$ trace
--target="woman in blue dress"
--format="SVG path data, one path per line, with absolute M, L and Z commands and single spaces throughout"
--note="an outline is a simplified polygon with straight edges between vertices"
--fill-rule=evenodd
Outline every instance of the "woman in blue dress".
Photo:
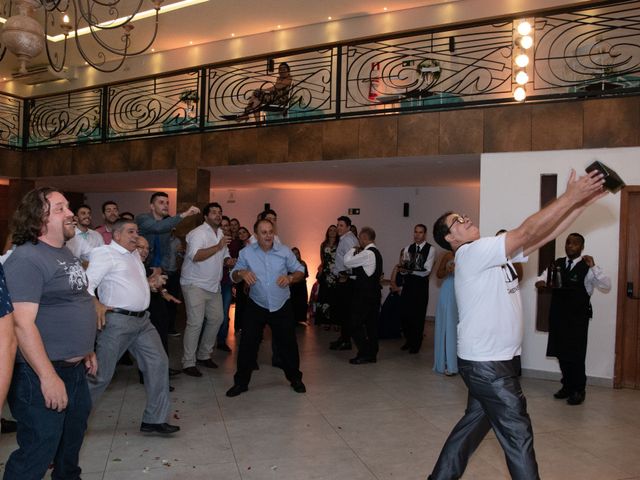
M 447 375 L 454 375 L 458 372 L 457 361 L 457 334 L 458 314 L 454 286 L 454 271 L 455 267 L 454 256 L 452 252 L 447 252 L 441 257 L 436 274 L 439 279 L 444 279 L 441 285 L 437 306 L 435 318 L 434 349 L 434 365 L 433 370 L 439 373 Z

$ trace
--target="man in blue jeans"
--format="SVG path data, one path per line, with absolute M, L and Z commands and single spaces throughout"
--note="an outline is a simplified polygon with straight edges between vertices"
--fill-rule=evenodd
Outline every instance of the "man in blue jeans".
M 460 479 L 470 457 L 492 427 L 504 452 L 511 477 L 520 480 L 538 480 L 539 476 L 533 444 L 533 433 L 518 375 L 519 359 L 523 334 L 522 308 L 517 274 L 510 266 L 510 261 L 523 261 L 526 256 L 560 234 L 589 204 L 602 196 L 602 175 L 595 171 L 577 179 L 572 171 L 564 194 L 540 211 L 530 216 L 519 226 L 503 235 L 480 238 L 479 230 L 467 217 L 451 212 L 444 213 L 435 223 L 433 230 L 434 239 L 443 248 L 455 252 L 455 292 L 459 313 L 458 336 L 458 361 L 459 371 L 468 389 L 468 401 L 465 413 L 448 437 L 429 479 L 436 480 Z
M 91 406 L 86 374 L 96 374 L 97 364 L 93 349 L 96 331 L 96 314 L 91 297 L 87 291 L 88 281 L 81 263 L 64 245 L 75 233 L 73 215 L 64 196 L 54 189 L 46 187 L 30 191 L 21 201 L 13 221 L 13 242 L 17 247 L 5 264 L 7 282 L 14 304 L 15 331 L 19 348 L 9 397 L 9 405 L 18 425 L 17 436 L 18 449 L 12 453 L 5 467 L 4 480 L 41 480 L 53 462 L 52 480 L 80 480 L 79 455 Z

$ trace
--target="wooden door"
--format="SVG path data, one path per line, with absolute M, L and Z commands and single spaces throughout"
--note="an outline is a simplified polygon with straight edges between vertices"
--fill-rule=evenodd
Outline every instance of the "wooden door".
M 614 375 L 614 387 L 619 388 L 629 388 L 640 389 L 640 223 L 638 215 L 640 211 L 640 186 L 627 187 L 622 191 L 620 225 L 620 245 L 617 314 L 615 370 Z

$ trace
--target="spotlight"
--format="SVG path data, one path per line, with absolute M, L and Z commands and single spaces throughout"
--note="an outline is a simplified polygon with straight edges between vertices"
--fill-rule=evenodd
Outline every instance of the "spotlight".
M 528 82 L 529 78 L 526 72 L 525 71 L 522 71 L 518 72 L 515 78 L 516 83 L 519 85 L 524 85 Z
M 531 32 L 532 28 L 530 23 L 526 21 L 524 21 L 518 25 L 517 30 L 520 35 L 524 36 L 529 35 L 530 31 Z
M 530 48 L 533 44 L 533 39 L 532 37 L 527 35 L 528 36 L 523 36 L 520 40 L 520 46 L 525 50 Z
M 519 102 L 523 101 L 526 97 L 526 93 L 525 89 L 521 86 L 515 89 L 513 95 L 514 99 Z
M 516 65 L 521 68 L 522 68 L 526 67 L 529 63 L 529 57 L 525 54 L 520 54 L 516 56 L 515 61 Z

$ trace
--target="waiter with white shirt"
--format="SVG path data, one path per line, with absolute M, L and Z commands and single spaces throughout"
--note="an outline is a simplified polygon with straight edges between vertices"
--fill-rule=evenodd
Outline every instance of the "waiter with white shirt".
M 414 243 L 404 248 L 398 270 L 402 277 L 401 309 L 402 327 L 406 342 L 401 348 L 412 354 L 418 353 L 423 342 L 425 320 L 429 296 L 429 275 L 432 269 L 435 257 L 435 249 L 426 241 L 427 227 L 422 224 L 417 224 L 414 228 Z
M 562 374 L 562 388 L 553 395 L 557 399 L 566 399 L 569 405 L 580 405 L 585 399 L 586 376 L 585 367 L 589 322 L 592 317 L 591 296 L 596 288 L 607 293 L 611 288 L 611 280 L 594 261 L 593 257 L 587 255 L 581 256 L 585 243 L 584 237 L 578 233 L 570 233 L 567 238 L 565 244 L 566 257 L 559 258 L 553 263 L 561 277 L 561 288 L 553 288 L 550 308 L 547 356 L 557 356 Z M 536 288 L 546 287 L 546 270 L 536 282 Z
M 170 412 L 168 359 L 157 331 L 149 319 L 150 288 L 162 288 L 161 284 L 149 284 L 144 267 L 137 250 L 138 228 L 134 221 L 121 219 L 115 222 L 112 229 L 113 237 L 111 244 L 94 249 L 91 254 L 87 275 L 89 282 L 89 293 L 95 296 L 96 290 L 100 300 L 95 299 L 99 331 L 96 348 L 99 365 L 96 376 L 89 379 L 90 393 L 94 404 L 110 383 L 118 360 L 127 349 L 133 355 L 143 375 L 147 401 L 141 424 L 140 431 L 146 433 L 172 434 L 181 429 L 166 422 Z
M 357 356 L 348 361 L 352 364 L 374 363 L 377 361 L 378 343 L 377 323 L 380 311 L 381 291 L 380 279 L 383 272 L 383 264 L 382 257 L 374 243 L 376 236 L 375 231 L 369 227 L 364 227 L 360 230 L 359 239 L 361 248 L 352 248 L 344 256 L 344 266 L 350 268 L 355 276 L 352 293 L 350 310 L 351 334 L 358 349 Z
M 210 357 L 216 341 L 216 337 L 224 318 L 224 314 L 221 290 L 221 284 L 224 262 L 231 258 L 227 246 L 232 238 L 225 235 L 220 227 L 222 219 L 222 207 L 214 201 L 203 208 L 204 223 L 194 229 L 186 236 L 187 248 L 181 274 L 180 282 L 185 302 L 187 318 L 183 344 L 183 373 L 195 377 L 203 377 L 196 364 L 208 368 L 217 368 L 217 364 Z
M 91 251 L 95 248 L 104 245 L 104 241 L 102 235 L 96 231 L 89 228 L 92 222 L 92 209 L 87 205 L 82 205 L 75 210 L 76 225 L 74 237 L 68 240 L 66 243 L 67 248 L 71 251 L 73 255 L 81 260 L 84 268 L 87 267 Z

